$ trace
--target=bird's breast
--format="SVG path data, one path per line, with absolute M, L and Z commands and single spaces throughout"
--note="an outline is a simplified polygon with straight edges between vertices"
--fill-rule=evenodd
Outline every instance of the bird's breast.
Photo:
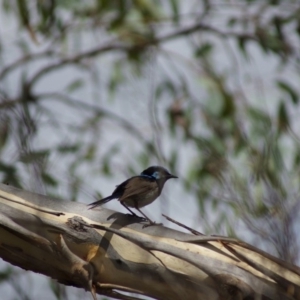
M 123 200 L 126 205 L 130 207 L 136 207 L 136 205 L 140 208 L 148 205 L 154 201 L 160 194 L 159 190 L 160 189 L 156 188 L 151 191 L 138 195 L 134 195 Z

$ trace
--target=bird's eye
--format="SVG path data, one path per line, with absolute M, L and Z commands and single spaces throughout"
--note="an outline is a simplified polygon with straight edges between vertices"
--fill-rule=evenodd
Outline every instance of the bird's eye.
M 152 176 L 157 179 L 159 179 L 160 176 L 158 171 L 157 171 L 153 173 Z

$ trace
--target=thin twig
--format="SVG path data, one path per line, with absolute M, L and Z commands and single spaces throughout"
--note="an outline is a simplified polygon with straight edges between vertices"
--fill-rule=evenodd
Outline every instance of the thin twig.
M 59 53 L 56 52 L 52 50 L 46 50 L 46 51 L 39 53 L 28 54 L 18 59 L 12 63 L 3 68 L 0 73 L 0 80 L 1 80 L 10 72 L 11 72 L 18 67 L 22 66 L 23 64 L 31 62 L 38 59 L 43 59 L 47 57 L 59 56 Z
M 203 234 L 202 233 L 191 228 L 169 217 L 164 214 L 161 215 L 164 217 L 169 221 L 177 225 L 186 229 L 195 235 L 205 235 Z

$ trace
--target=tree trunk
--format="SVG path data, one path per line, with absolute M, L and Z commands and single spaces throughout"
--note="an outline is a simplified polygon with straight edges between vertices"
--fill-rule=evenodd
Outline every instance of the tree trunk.
M 90 210 L 83 204 L 60 200 L 0 184 L 0 208 L 1 212 L 0 225 L 0 255 L 4 260 L 22 268 L 47 275 L 63 284 L 75 286 L 91 291 L 94 298 L 96 293 L 110 296 L 120 299 L 135 299 L 130 296 L 125 296 L 118 291 L 127 291 L 165 300 L 198 299 L 208 300 L 215 299 L 300 299 L 300 271 L 298 267 L 291 265 L 241 241 L 224 237 L 191 235 L 159 226 L 144 227 L 144 223 L 140 219 L 102 208 Z

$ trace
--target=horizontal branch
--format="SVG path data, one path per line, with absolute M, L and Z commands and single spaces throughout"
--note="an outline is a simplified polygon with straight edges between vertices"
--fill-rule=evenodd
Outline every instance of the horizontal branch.
M 159 299 L 175 300 L 184 299 L 273 299 L 279 300 L 292 299 L 300 299 L 300 276 L 296 269 L 254 247 L 230 238 L 211 236 L 194 236 L 160 226 L 152 226 L 144 228 L 144 223 L 138 218 L 102 208 L 89 211 L 86 205 L 69 201 L 61 201 L 53 198 L 24 191 L 0 184 L 0 256 L 5 260 L 22 268 L 47 275 L 65 284 L 80 287 L 91 292 L 94 298 L 96 293 L 113 296 L 119 299 L 131 299 L 114 290 L 129 291 Z

